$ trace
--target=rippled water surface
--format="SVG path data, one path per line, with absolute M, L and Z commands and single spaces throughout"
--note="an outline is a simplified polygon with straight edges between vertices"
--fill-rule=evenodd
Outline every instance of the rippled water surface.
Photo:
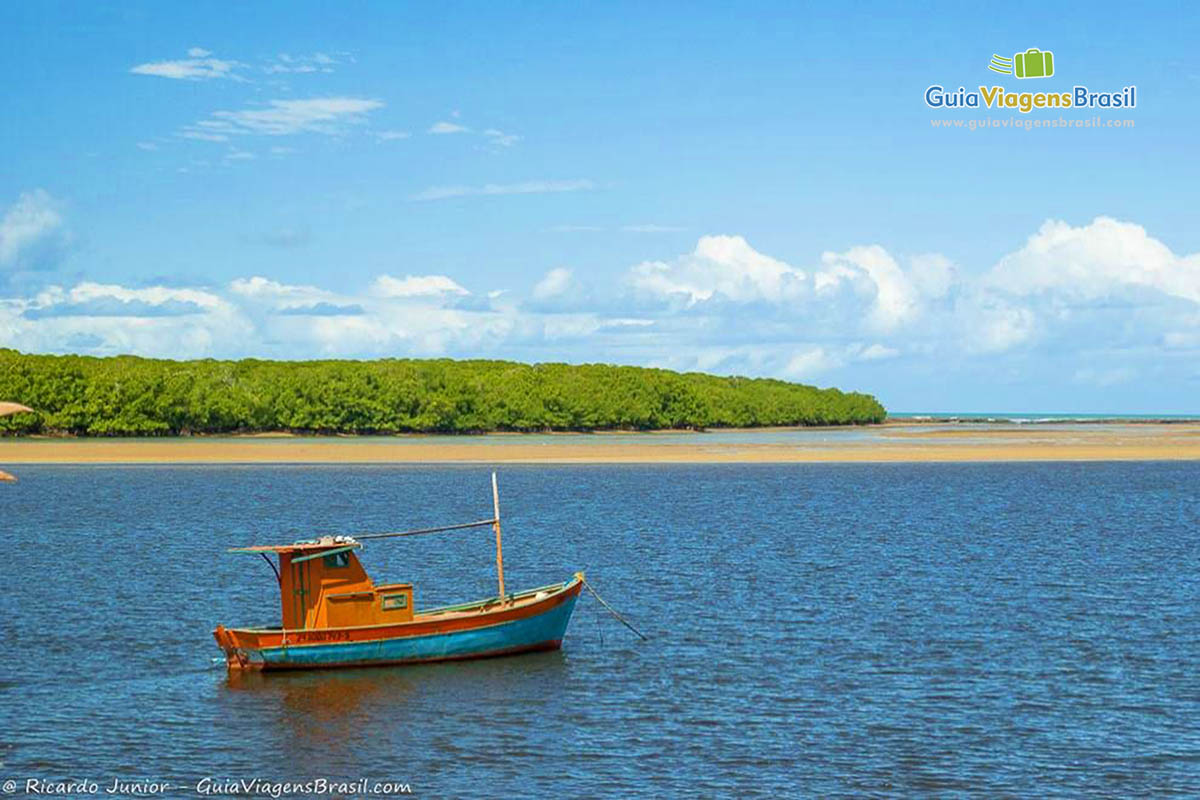
M 204 777 L 291 780 L 320 776 L 407 781 L 419 796 L 645 795 L 1194 796 L 1200 793 L 1200 500 L 1200 464 L 1095 464 L 506 467 L 501 472 L 507 582 L 511 588 L 542 586 L 583 567 L 602 594 L 652 637 L 641 643 L 584 595 L 561 652 L 466 663 L 227 679 L 209 632 L 214 625 L 276 621 L 279 591 L 261 558 L 224 554 L 231 545 L 292 540 L 315 532 L 384 530 L 477 519 L 490 515 L 488 470 L 471 467 L 20 467 L 20 483 L 0 487 L 5 572 L 0 611 L 4 672 L 0 677 L 0 778 L 162 778 L 186 789 Z M 482 597 L 495 592 L 491 533 L 485 530 L 370 544 L 362 556 L 375 579 L 414 581 L 419 607 Z

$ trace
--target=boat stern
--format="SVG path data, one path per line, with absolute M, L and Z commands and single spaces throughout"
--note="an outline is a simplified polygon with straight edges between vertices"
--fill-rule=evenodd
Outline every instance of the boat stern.
M 219 625 L 212 632 L 217 644 L 225 655 L 227 667 L 230 671 L 251 670 L 261 670 L 265 662 L 261 654 L 255 649 L 245 647 L 238 640 L 235 632 L 227 629 L 223 625 Z

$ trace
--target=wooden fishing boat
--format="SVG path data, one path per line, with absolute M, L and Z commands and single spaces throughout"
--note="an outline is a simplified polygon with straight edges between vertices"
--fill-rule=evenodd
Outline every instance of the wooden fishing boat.
M 258 553 L 276 568 L 271 556 L 277 556 L 282 618 L 279 627 L 217 628 L 212 632 L 231 670 L 281 670 L 413 663 L 478 658 L 559 649 L 585 579 L 580 572 L 565 582 L 511 594 L 505 593 L 498 492 L 493 474 L 494 517 L 488 520 L 416 530 L 348 536 L 328 536 L 286 545 L 262 545 L 234 548 L 230 552 Z M 499 593 L 495 598 L 415 612 L 413 586 L 407 583 L 374 584 L 357 556 L 365 540 L 428 534 L 488 526 L 495 530 Z
M 32 413 L 33 410 L 21 404 L 7 401 L 0 401 L 0 417 L 2 417 L 17 413 L 25 412 Z M 0 469 L 0 482 L 16 482 L 16 477 Z

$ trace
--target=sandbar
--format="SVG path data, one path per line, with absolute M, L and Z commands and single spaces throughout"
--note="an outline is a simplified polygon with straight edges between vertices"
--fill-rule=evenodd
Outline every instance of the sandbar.
M 1200 423 L 1123 425 L 873 426 L 846 429 L 746 431 L 663 435 L 639 434 L 600 436 L 589 434 L 471 436 L 322 437 L 314 436 L 261 437 L 89 438 L 20 437 L 0 439 L 0 465 L 43 464 L 263 464 L 320 463 L 370 464 L 481 463 L 485 464 L 692 463 L 919 462 L 1119 461 L 1200 460 Z

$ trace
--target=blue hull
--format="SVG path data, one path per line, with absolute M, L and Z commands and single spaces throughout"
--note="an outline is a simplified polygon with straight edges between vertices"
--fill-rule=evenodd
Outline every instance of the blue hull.
M 535 616 L 474 629 L 427 635 L 359 642 L 333 643 L 288 646 L 244 651 L 252 665 L 265 669 L 292 669 L 409 663 L 486 657 L 505 654 L 559 648 L 578 597 L 571 596 L 555 607 Z

